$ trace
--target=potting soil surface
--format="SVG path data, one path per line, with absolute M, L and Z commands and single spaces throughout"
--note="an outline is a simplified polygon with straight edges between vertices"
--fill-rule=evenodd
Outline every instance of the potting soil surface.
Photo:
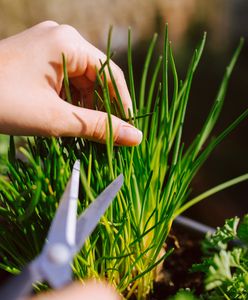
M 165 247 L 167 249 L 175 248 L 173 252 L 165 261 L 163 265 L 163 268 L 159 277 L 159 281 L 154 284 L 154 290 L 152 294 L 147 298 L 150 300 L 161 300 L 167 299 L 171 296 L 176 294 L 180 288 L 181 289 L 190 288 L 197 295 L 201 294 L 204 288 L 203 283 L 203 275 L 197 272 L 194 273 L 189 271 L 191 267 L 194 263 L 199 263 L 201 259 L 202 254 L 200 245 L 200 241 L 201 241 L 199 237 L 194 237 L 191 235 L 181 231 L 177 230 L 172 230 L 166 242 Z

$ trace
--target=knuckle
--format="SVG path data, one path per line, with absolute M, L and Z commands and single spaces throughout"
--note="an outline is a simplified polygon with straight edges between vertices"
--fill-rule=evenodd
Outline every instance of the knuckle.
M 39 27 L 43 27 L 47 28 L 48 27 L 53 27 L 58 26 L 60 25 L 56 22 L 51 20 L 48 20 L 44 21 L 38 24 Z
M 48 136 L 50 137 L 54 137 L 59 138 L 61 136 L 59 128 L 51 127 L 53 128 L 49 128 L 48 131 Z
M 113 133 L 114 143 L 117 143 L 119 138 L 120 130 L 122 126 L 122 124 L 115 116 L 114 120 L 117 121 L 112 123 L 116 125 L 114 126 L 113 127 Z
M 68 38 L 72 38 L 70 37 L 74 38 L 74 37 L 79 35 L 78 31 L 72 26 L 71 25 L 63 24 L 58 27 L 58 31 L 59 35 L 62 35 L 64 39 L 65 37 Z
M 53 40 L 56 45 L 56 46 L 61 48 L 65 51 L 71 51 L 73 48 L 75 44 L 75 43 L 78 39 L 79 34 L 77 30 L 73 27 L 69 25 L 64 24 L 56 27 L 53 32 Z
M 95 124 L 95 125 L 91 134 L 92 138 L 100 141 L 104 141 L 106 138 L 106 132 L 107 116 L 105 114 L 101 114 L 98 118 L 96 123 Z

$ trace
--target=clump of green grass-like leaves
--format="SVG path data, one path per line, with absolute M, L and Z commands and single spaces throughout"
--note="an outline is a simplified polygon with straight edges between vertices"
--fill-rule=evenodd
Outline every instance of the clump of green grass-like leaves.
M 125 179 L 124 186 L 79 254 L 75 259 L 73 269 L 76 278 L 94 277 L 99 278 L 106 277 L 127 299 L 135 294 L 138 299 L 144 299 L 151 290 L 156 274 L 156 267 L 171 253 L 172 249 L 162 249 L 174 218 L 192 205 L 212 194 L 237 183 L 248 179 L 248 173 L 222 184 L 190 200 L 190 184 L 197 172 L 217 145 L 243 120 L 248 116 L 247 109 L 216 137 L 209 138 L 218 118 L 223 105 L 229 79 L 243 44 L 242 39 L 226 70 L 214 103 L 202 128 L 189 147 L 185 148 L 182 139 L 183 126 L 193 78 L 202 54 L 206 38 L 206 33 L 194 53 L 184 80 L 179 81 L 171 44 L 168 38 L 168 32 L 166 26 L 163 54 L 157 60 L 155 66 L 150 65 L 158 35 L 153 36 L 146 58 L 139 88 L 135 85 L 132 66 L 131 31 L 128 36 L 128 62 L 129 86 L 134 110 L 133 115 L 125 116 L 122 104 L 110 66 L 110 35 L 108 40 L 107 60 L 103 62 L 97 76 L 95 102 L 96 109 L 104 108 L 108 115 L 107 134 L 107 145 L 101 145 L 79 138 L 48 138 L 36 137 L 18 150 L 25 158 L 21 160 L 17 158 L 14 141 L 11 136 L 7 163 L 8 173 L 0 177 L 0 203 L 1 229 L 0 252 L 1 258 L 0 267 L 14 274 L 19 272 L 20 268 L 37 255 L 41 250 L 47 231 L 68 178 L 73 164 L 78 157 L 81 161 L 81 185 L 78 210 L 82 211 L 119 173 L 123 172 Z M 128 120 L 143 131 L 143 141 L 138 147 L 114 147 L 111 121 L 111 113 Z M 106 77 L 106 71 L 110 74 L 117 99 L 111 100 Z M 69 85 L 66 74 L 66 59 L 64 56 L 65 89 L 68 100 L 71 101 Z M 169 67 L 171 71 L 174 88 L 172 93 L 168 92 Z M 162 81 L 158 81 L 162 71 Z M 148 72 L 151 76 L 148 83 Z

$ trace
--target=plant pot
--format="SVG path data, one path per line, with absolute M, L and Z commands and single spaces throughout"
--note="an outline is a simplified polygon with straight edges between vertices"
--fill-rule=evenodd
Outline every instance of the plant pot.
M 207 225 L 201 223 L 190 218 L 183 216 L 179 216 L 174 220 L 173 227 L 174 228 L 181 231 L 186 231 L 192 235 L 193 236 L 201 239 L 205 236 L 207 232 L 214 233 L 215 231 L 215 229 Z

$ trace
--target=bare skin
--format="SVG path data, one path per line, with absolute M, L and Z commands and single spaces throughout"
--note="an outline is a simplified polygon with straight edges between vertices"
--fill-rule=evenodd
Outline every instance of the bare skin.
M 78 136 L 104 143 L 106 139 L 106 113 L 93 110 L 92 105 L 93 89 L 96 76 L 96 67 L 100 69 L 100 61 L 104 62 L 106 58 L 104 54 L 88 42 L 72 27 L 68 25 L 59 25 L 52 21 L 46 21 L 12 37 L 0 41 L 0 89 L 1 93 L 0 100 L 0 133 L 18 135 L 67 136 Z M 132 126 L 112 115 L 114 138 L 115 144 L 131 146 L 139 144 L 142 139 L 142 133 Z M 75 106 L 64 101 L 59 96 L 61 91 L 63 78 L 62 61 L 62 51 L 67 59 L 68 73 L 73 85 L 84 104 L 84 108 Z M 123 73 L 117 65 L 111 62 L 111 66 L 122 100 L 125 111 L 132 110 L 131 100 Z M 111 96 L 115 96 L 111 81 L 108 75 L 109 85 Z
M 106 139 L 106 113 L 92 110 L 92 103 L 94 82 L 96 78 L 96 68 L 100 68 L 100 61 L 104 62 L 106 58 L 104 54 L 84 39 L 73 27 L 66 25 L 59 25 L 51 20 L 39 24 L 19 34 L 0 41 L 0 133 L 16 135 L 65 136 L 77 136 L 104 143 Z M 113 300 L 120 299 L 119 295 L 107 284 L 91 281 L 85 284 L 75 283 L 61 290 L 44 293 L 29 299 L 36 300 L 76 299 Z M 138 129 L 112 115 L 112 121 L 115 144 L 133 146 L 139 144 L 142 139 L 142 134 Z M 62 60 L 61 53 L 66 55 L 68 73 L 74 88 L 82 101 L 84 107 L 80 107 L 67 103 L 60 97 L 63 79 Z M 124 76 L 120 68 L 111 61 L 111 66 L 123 104 L 126 113 L 133 108 Z M 111 96 L 114 98 L 114 90 L 108 77 Z
M 27 299 L 30 300 L 65 300 L 69 299 L 78 300 L 119 300 L 122 298 L 117 294 L 112 287 L 104 283 L 93 281 L 89 281 L 84 285 L 78 282 L 74 283 L 67 287 L 60 290 L 42 293 L 37 296 Z

